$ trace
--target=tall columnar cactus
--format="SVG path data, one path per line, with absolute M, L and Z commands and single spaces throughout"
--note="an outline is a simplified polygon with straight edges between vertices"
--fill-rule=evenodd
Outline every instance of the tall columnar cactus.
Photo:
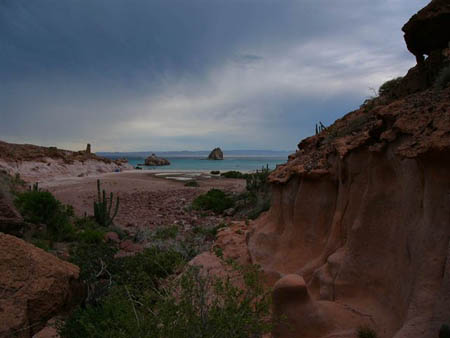
M 107 227 L 112 225 L 113 221 L 117 214 L 119 206 L 119 197 L 117 197 L 115 206 L 113 214 L 111 214 L 113 203 L 113 192 L 110 193 L 109 204 L 107 199 L 105 190 L 101 190 L 100 185 L 100 180 L 97 180 L 97 201 L 94 201 L 94 216 L 97 223 L 102 226 Z

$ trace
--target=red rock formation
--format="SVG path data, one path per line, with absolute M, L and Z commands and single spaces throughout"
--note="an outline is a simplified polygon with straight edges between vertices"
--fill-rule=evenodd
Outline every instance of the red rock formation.
M 276 337 L 355 337 L 355 329 L 360 325 L 368 325 L 374 328 L 381 338 L 437 337 L 440 326 L 450 319 L 450 88 L 440 90 L 429 88 L 390 102 L 379 101 L 374 107 L 366 106 L 348 114 L 318 135 L 303 140 L 286 165 L 278 167 L 270 177 L 273 187 L 273 197 L 271 210 L 255 222 L 248 244 L 252 261 L 261 265 L 267 274 L 285 276 L 274 285 L 274 314 L 285 315 L 293 331 L 279 325 L 274 332 Z
M 30 337 L 45 326 L 46 321 L 59 313 L 73 303 L 79 300 L 83 294 L 81 285 L 78 281 L 79 268 L 69 263 L 65 262 L 46 252 L 13 236 L 0 233 L 0 337 Z

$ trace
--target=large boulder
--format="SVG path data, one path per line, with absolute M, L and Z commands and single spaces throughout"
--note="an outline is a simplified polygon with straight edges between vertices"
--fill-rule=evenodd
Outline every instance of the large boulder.
M 412 17 L 402 28 L 405 34 L 405 40 L 409 51 L 415 55 L 420 64 L 423 60 L 423 54 L 429 55 L 436 50 L 442 50 L 449 47 L 450 37 L 450 2 L 447 0 L 434 0 Z
M 8 337 L 29 338 L 41 330 L 49 319 L 69 308 L 81 300 L 84 294 L 82 285 L 78 278 L 79 274 L 79 268 L 52 255 L 16 237 L 0 233 L 0 337 Z
M 170 165 L 170 163 L 167 159 L 161 158 L 157 156 L 154 154 L 152 154 L 152 155 L 146 158 L 145 163 L 146 166 L 159 166 Z
M 212 150 L 208 157 L 208 160 L 223 160 L 223 153 L 221 149 L 220 148 L 216 148 Z

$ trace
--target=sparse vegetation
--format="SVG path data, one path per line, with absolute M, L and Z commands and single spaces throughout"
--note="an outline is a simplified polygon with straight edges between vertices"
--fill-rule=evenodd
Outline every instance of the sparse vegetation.
M 357 338 L 377 338 L 377 334 L 376 333 L 372 328 L 368 327 L 359 327 L 357 331 Z
M 156 230 L 154 235 L 153 236 L 154 239 L 160 240 L 164 240 L 172 238 L 172 239 L 176 238 L 177 235 L 179 231 L 179 229 L 177 225 L 171 225 L 173 226 L 164 227 L 160 227 Z
M 447 87 L 450 83 L 450 65 L 448 66 L 443 68 L 439 73 L 435 81 L 435 86 L 439 89 L 443 89 Z
M 195 180 L 190 180 L 189 182 L 185 183 L 185 186 L 190 187 L 199 187 L 199 185 L 197 181 Z
M 379 97 L 395 98 L 395 96 L 394 92 L 401 82 L 403 78 L 404 77 L 398 77 L 387 81 L 381 85 L 378 91 Z
M 219 175 L 220 173 L 221 172 L 216 170 L 214 171 L 209 172 L 213 175 Z
M 97 223 L 103 227 L 107 227 L 113 224 L 113 221 L 117 214 L 119 206 L 119 197 L 116 198 L 116 202 L 115 206 L 114 211 L 112 211 L 113 201 L 113 192 L 110 193 L 109 204 L 106 195 L 106 191 L 104 190 L 101 191 L 100 184 L 100 180 L 97 180 L 97 201 L 94 201 L 94 216 Z
M 246 179 L 248 176 L 248 174 L 244 174 L 238 171 L 228 171 L 221 174 L 219 175 L 226 178 L 242 179 Z
M 225 210 L 233 207 L 234 203 L 233 199 L 229 197 L 226 193 L 218 189 L 211 189 L 205 194 L 199 196 L 193 201 L 192 205 L 193 209 L 198 210 L 210 210 L 216 213 L 221 213 Z

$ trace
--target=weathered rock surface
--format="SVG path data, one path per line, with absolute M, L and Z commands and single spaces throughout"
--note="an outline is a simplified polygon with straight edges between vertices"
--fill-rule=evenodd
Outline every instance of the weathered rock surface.
M 343 304 L 363 320 L 368 318 L 380 337 L 436 337 L 439 328 L 450 316 L 450 308 L 441 301 L 448 298 L 448 271 L 450 228 L 450 89 L 439 92 L 426 91 L 366 112 L 359 110 L 344 117 L 323 133 L 302 141 L 296 154 L 292 155 L 288 163 L 280 167 L 271 175 L 273 200 L 270 211 L 255 222 L 254 231 L 249 241 L 249 249 L 253 262 L 261 265 L 267 273 L 298 274 L 304 278 L 314 301 L 327 301 L 328 311 L 338 311 Z M 352 321 L 345 320 L 328 329 L 327 333 L 352 329 Z M 310 335 L 308 327 L 298 326 L 295 337 L 325 337 L 325 333 Z M 304 317 L 304 313 L 298 307 L 297 317 Z
M 170 162 L 166 159 L 158 157 L 154 154 L 152 154 L 152 155 L 146 158 L 145 161 L 145 165 L 148 166 L 159 166 L 170 165 Z
M 248 244 L 252 262 L 261 265 L 267 275 L 283 275 L 274 285 L 274 315 L 285 317 L 293 330 L 289 331 L 283 326 L 276 326 L 274 333 L 277 338 L 356 337 L 355 328 L 361 325 L 370 325 L 380 338 L 437 337 L 441 325 L 448 322 L 450 315 L 449 297 L 450 289 L 450 88 L 438 90 L 427 80 L 409 96 L 406 92 L 401 98 L 387 102 L 380 101 L 373 107 L 364 107 L 348 114 L 318 135 L 303 140 L 286 165 L 279 166 L 270 176 L 272 184 L 272 207 L 267 213 L 254 222 Z M 438 4 L 447 7 L 449 1 L 433 1 L 427 10 Z M 417 52 L 426 53 L 428 47 L 420 46 Z M 403 81 L 412 81 L 408 75 Z
M 80 300 L 83 295 L 83 288 L 78 280 L 79 268 L 23 241 L 13 236 L 0 233 L 0 337 L 30 337 L 41 330 L 45 326 L 46 321 Z
M 208 156 L 208 160 L 223 160 L 223 153 L 221 149 L 219 148 L 214 148 Z

